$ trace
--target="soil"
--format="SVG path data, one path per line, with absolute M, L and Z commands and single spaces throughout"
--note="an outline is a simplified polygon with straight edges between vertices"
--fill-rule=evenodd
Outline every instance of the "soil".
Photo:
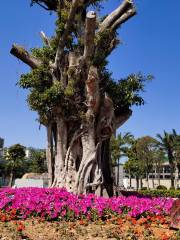
M 169 229 L 167 224 L 162 225 L 158 225 L 153 223 L 149 224 L 134 224 L 127 220 L 119 221 L 115 222 L 116 223 L 99 221 L 95 223 L 88 223 L 82 220 L 74 222 L 51 222 L 43 221 L 40 219 L 29 219 L 24 221 L 20 221 L 0 222 L 0 240 L 20 240 L 24 239 L 29 240 L 103 240 L 107 239 L 112 240 L 162 240 L 180 240 L 180 230 Z

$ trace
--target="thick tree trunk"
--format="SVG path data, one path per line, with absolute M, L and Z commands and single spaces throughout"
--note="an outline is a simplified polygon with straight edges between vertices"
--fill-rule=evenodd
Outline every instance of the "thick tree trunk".
M 52 187 L 53 186 L 58 186 L 62 187 L 65 186 L 62 177 L 64 172 L 65 162 L 65 157 L 67 145 L 67 127 L 65 122 L 61 114 L 58 112 L 56 116 L 56 120 L 55 141 L 55 154 L 54 173 L 54 179 Z
M 96 187 L 96 185 L 98 185 L 100 180 L 98 176 L 97 177 L 97 182 L 91 183 L 91 179 L 95 178 L 93 177 L 94 173 L 92 173 L 92 169 L 98 173 L 98 154 L 100 146 L 100 143 L 95 144 L 95 131 L 94 126 L 91 126 L 87 133 L 84 134 L 81 139 L 83 151 L 82 158 L 77 174 L 76 179 L 76 184 L 75 186 L 77 193 L 84 193 L 89 189 Z
M 96 129 L 93 123 L 88 126 L 89 128 L 85 130 L 79 129 L 75 132 L 68 145 L 68 147 L 64 144 L 65 138 L 62 142 L 62 140 L 66 134 L 67 130 L 64 123 L 60 117 L 57 123 L 57 137 L 54 173 L 55 177 L 52 186 L 61 187 L 65 187 L 69 191 L 80 194 L 84 194 L 92 192 L 96 193 L 97 195 L 112 196 L 113 194 L 113 185 L 112 170 L 110 158 L 110 138 L 103 140 L 97 138 L 97 134 Z M 48 144 L 47 157 L 48 159 L 52 158 L 52 140 L 50 126 L 47 128 L 48 134 Z M 49 175 L 53 174 L 52 173 L 52 160 L 49 160 Z

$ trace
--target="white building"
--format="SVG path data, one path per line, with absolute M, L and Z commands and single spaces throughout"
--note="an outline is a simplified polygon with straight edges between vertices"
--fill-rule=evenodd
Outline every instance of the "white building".
M 162 185 L 166 187 L 167 187 L 168 190 L 171 186 L 171 179 L 170 166 L 168 162 L 164 162 L 161 167 L 159 172 L 158 173 L 156 166 L 151 173 L 149 173 L 149 180 L 147 184 L 147 180 L 145 178 L 141 180 L 141 184 L 140 182 L 140 178 L 139 181 L 139 186 L 140 188 L 142 182 L 142 187 L 147 187 L 149 182 L 149 188 L 152 189 L 157 188 L 158 185 Z M 130 178 L 128 173 L 124 171 L 124 180 L 125 178 L 128 186 L 129 187 L 136 189 L 137 187 L 137 180 L 134 178 Z M 174 174 L 174 180 L 175 188 L 179 188 L 180 186 L 180 172 L 178 168 L 176 168 Z

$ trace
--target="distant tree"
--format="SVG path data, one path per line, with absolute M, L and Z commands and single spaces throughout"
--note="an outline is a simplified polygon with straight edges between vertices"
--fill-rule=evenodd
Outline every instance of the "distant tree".
M 180 173 L 180 147 L 178 146 L 175 151 L 175 157 L 178 170 Z
M 158 185 L 162 185 L 160 183 L 160 177 L 162 169 L 163 164 L 166 160 L 165 154 L 163 150 L 162 152 L 162 150 L 158 148 L 158 145 L 157 148 L 154 152 L 153 157 L 153 161 L 156 171 L 158 181 Z
M 4 139 L 0 137 L 0 149 L 2 149 L 4 145 Z
M 112 166 L 117 166 L 117 180 L 118 180 L 117 184 L 119 187 L 119 164 L 121 157 L 126 156 L 126 153 L 129 145 L 133 140 L 134 138 L 132 134 L 128 132 L 124 134 L 124 135 L 120 133 L 116 138 L 114 135 L 111 138 L 110 147 L 111 145 L 111 156 Z
M 34 148 L 30 149 L 30 155 L 28 159 L 27 158 L 28 163 L 28 167 L 27 172 L 42 173 L 47 172 L 47 167 L 46 154 L 45 150 L 41 150 L 33 149 Z
M 172 133 L 167 133 L 165 130 L 163 135 L 157 134 L 157 137 L 159 141 L 159 145 L 160 149 L 162 149 L 167 155 L 170 167 L 171 179 L 171 187 L 173 188 L 175 187 L 174 182 L 175 177 L 174 175 L 176 163 L 176 152 L 178 148 L 177 148 L 180 144 L 180 139 L 178 135 L 174 129 L 173 128 Z
M 127 159 L 129 160 L 125 162 L 124 167 L 125 171 L 128 172 L 129 178 L 129 186 L 131 189 L 132 185 L 132 177 L 134 174 L 134 161 L 131 159 Z
M 129 144 L 133 141 L 134 138 L 132 134 L 128 132 L 123 135 L 122 133 L 118 134 L 117 138 L 116 136 L 115 138 L 114 134 L 111 138 L 111 153 L 112 165 L 118 165 L 121 157 L 126 156 L 127 149 Z
M 138 157 L 136 146 L 137 141 L 135 138 L 134 140 L 131 144 L 130 148 L 127 149 L 126 156 L 128 157 L 128 161 L 126 162 L 124 166 L 125 170 L 129 173 L 130 186 L 131 188 L 131 179 L 133 176 L 136 180 L 136 189 L 139 189 L 139 179 L 142 186 L 142 182 L 141 180 L 144 175 L 144 167 L 142 163 Z
M 5 159 L 7 160 L 6 167 L 8 172 L 9 170 L 10 175 L 9 186 L 12 186 L 13 181 L 15 174 L 15 173 L 20 166 L 21 166 L 22 162 L 25 158 L 25 147 L 19 144 L 15 144 L 8 148 L 5 153 Z
M 136 145 L 136 149 L 137 157 L 141 163 L 146 176 L 147 186 L 148 190 L 149 188 L 149 174 L 153 169 L 153 162 L 155 150 L 157 146 L 157 140 L 149 136 L 145 136 L 138 139 L 137 138 Z

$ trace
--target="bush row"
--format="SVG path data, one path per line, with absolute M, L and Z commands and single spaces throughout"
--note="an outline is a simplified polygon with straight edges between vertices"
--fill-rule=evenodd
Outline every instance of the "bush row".
M 165 197 L 180 198 L 180 190 L 171 189 L 169 190 L 155 189 L 157 190 L 139 190 L 138 192 L 144 196 L 160 197 Z
M 121 191 L 122 195 L 125 196 L 130 196 L 134 195 L 133 196 L 143 197 L 147 196 L 145 197 L 165 197 L 180 198 L 180 190 L 171 189 L 169 190 L 155 189 L 157 190 L 147 190 L 131 191 Z

